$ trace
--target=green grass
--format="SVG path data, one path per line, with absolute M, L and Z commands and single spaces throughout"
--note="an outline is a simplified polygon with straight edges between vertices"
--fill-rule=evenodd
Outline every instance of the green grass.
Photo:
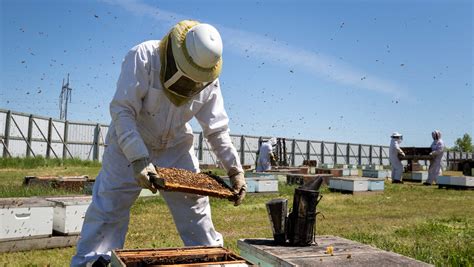
M 474 191 L 445 190 L 413 184 L 395 185 L 387 184 L 384 195 L 369 195 L 355 196 L 329 192 L 326 187 L 322 189 L 323 198 L 318 208 L 324 216 L 318 216 L 317 234 L 340 236 L 394 252 L 439 266 L 474 266 Z M 238 253 L 236 242 L 241 238 L 271 237 L 271 230 L 264 204 L 272 198 L 281 197 L 288 198 L 291 205 L 294 186 L 280 184 L 280 192 L 276 194 L 249 194 L 244 203 L 236 208 L 228 201 L 216 199 L 211 200 L 213 219 L 216 229 L 225 237 L 225 246 Z M 160 197 L 140 199 L 134 204 L 125 248 L 141 248 L 178 246 L 182 245 L 167 207 Z M 0 192 L 0 196 L 29 195 L 39 194 L 44 195 L 62 193 L 47 189 L 36 193 L 33 189 L 24 189 L 21 185 L 23 177 L 27 175 L 59 174 L 66 175 L 88 175 L 93 178 L 99 171 L 99 167 L 64 166 L 28 168 L 0 168 L 0 188 L 9 188 Z M 74 248 L 65 248 L 0 254 L 0 265 L 66 266 L 74 252 Z

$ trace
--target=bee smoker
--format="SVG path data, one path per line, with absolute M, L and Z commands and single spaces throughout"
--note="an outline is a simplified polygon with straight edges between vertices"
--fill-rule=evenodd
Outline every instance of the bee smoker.
M 318 193 L 322 182 L 322 177 L 317 177 L 316 179 L 309 183 L 295 189 L 292 210 L 288 215 L 287 207 L 288 203 L 288 199 L 274 199 L 266 203 L 267 210 L 272 226 L 273 234 L 275 243 L 279 245 L 302 246 L 309 246 L 315 243 L 315 237 L 316 217 L 317 213 L 316 208 L 323 196 Z

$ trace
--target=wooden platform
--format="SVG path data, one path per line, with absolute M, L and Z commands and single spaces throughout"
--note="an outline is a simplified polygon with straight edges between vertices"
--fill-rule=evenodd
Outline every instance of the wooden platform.
M 242 239 L 238 240 L 238 247 L 240 250 L 241 256 L 252 263 L 263 267 L 276 266 L 351 266 L 359 267 L 366 266 L 433 266 L 426 263 L 398 254 L 381 250 L 367 245 L 346 239 L 334 236 L 316 236 L 317 245 L 306 247 L 294 247 L 278 246 L 274 245 L 272 239 Z M 333 254 L 326 254 L 326 247 L 333 246 Z
M 79 238 L 79 235 L 72 235 L 68 236 L 57 236 L 34 238 L 23 239 L 4 241 L 0 241 L 0 253 L 9 252 L 26 251 L 30 250 L 47 249 L 55 248 L 68 247 L 75 246 Z

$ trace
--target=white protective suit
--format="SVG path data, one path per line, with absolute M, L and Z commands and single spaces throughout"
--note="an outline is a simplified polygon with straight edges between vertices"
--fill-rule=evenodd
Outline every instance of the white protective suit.
M 394 180 L 401 181 L 401 179 L 403 172 L 403 166 L 398 156 L 402 151 L 400 147 L 401 140 L 399 139 L 392 138 L 391 141 L 389 151 L 389 160 L 392 168 L 392 172 L 391 175 L 392 181 Z
M 188 123 L 194 116 L 200 124 L 206 137 L 218 159 L 222 162 L 227 171 L 233 167 L 242 171 L 239 157 L 229 135 L 227 115 L 225 111 L 219 83 L 217 79 L 186 103 L 178 107 L 171 103 L 165 94 L 159 79 L 160 65 L 158 46 L 160 41 L 148 41 L 138 45 L 129 51 L 124 60 L 115 95 L 110 105 L 110 109 L 112 120 L 106 140 L 107 145 L 103 157 L 102 168 L 95 182 L 93 190 L 93 200 L 87 211 L 79 242 L 77 246 L 77 254 L 72 258 L 71 266 L 82 266 L 102 255 L 109 259 L 111 250 L 123 247 L 128 226 L 131 206 L 138 196 L 142 188 L 137 185 L 130 162 L 148 156 L 150 161 L 157 166 L 182 168 L 195 172 L 199 172 L 199 164 L 194 152 L 193 143 L 193 131 Z M 223 236 L 215 230 L 211 218 L 211 212 L 208 197 L 192 194 L 160 191 L 170 210 L 181 238 L 186 246 L 223 246 Z
M 443 141 L 440 137 L 440 139 L 436 140 L 435 139 L 431 145 L 432 152 L 431 153 L 434 157 L 431 161 L 430 159 L 430 164 L 428 172 L 428 177 L 426 183 L 432 184 L 433 182 L 437 180 L 438 176 L 442 174 L 441 166 L 441 162 L 443 157 L 444 151 L 445 146 Z
M 275 142 L 273 140 L 269 140 L 267 141 L 262 143 L 259 152 L 256 169 L 257 172 L 264 172 L 270 170 L 271 170 L 271 160 L 270 158 L 273 152 L 272 144 Z

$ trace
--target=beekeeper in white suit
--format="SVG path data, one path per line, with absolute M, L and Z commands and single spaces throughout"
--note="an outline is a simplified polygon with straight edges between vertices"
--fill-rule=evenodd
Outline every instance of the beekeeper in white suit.
M 221 71 L 222 61 L 222 41 L 218 32 L 213 26 L 193 21 L 181 21 L 160 41 L 147 41 L 136 46 L 129 51 L 124 60 L 116 91 L 110 106 L 112 120 L 107 137 L 107 145 L 103 157 L 102 168 L 95 182 L 92 202 L 87 211 L 76 253 L 71 262 L 71 266 L 82 266 L 95 260 L 100 256 L 109 260 L 111 250 L 123 247 L 128 226 L 131 207 L 143 187 L 155 192 L 159 189 L 150 184 L 150 177 L 157 175 L 153 164 L 160 167 L 173 167 L 185 169 L 195 172 L 199 172 L 199 165 L 193 149 L 193 131 L 188 123 L 194 116 L 200 124 L 206 137 L 218 159 L 222 162 L 230 178 L 233 188 L 240 195 L 234 205 L 239 205 L 246 194 L 246 185 L 239 157 L 229 135 L 228 118 L 225 110 L 218 77 Z M 223 246 L 223 236 L 215 230 L 212 222 L 208 197 L 192 194 L 160 191 L 168 206 L 181 238 L 185 246 Z
M 258 172 L 262 172 L 266 171 L 271 170 L 271 161 L 274 160 L 273 148 L 276 144 L 277 140 L 273 137 L 266 141 L 261 144 L 259 151 L 257 162 L 256 171 Z
M 427 180 L 422 184 L 426 185 L 430 185 L 435 181 L 437 180 L 438 176 L 442 174 L 441 166 L 441 162 L 443 157 L 444 151 L 445 146 L 443 141 L 441 138 L 441 133 L 438 129 L 432 132 L 433 143 L 432 141 L 431 148 L 432 152 L 430 152 L 430 154 L 433 158 L 430 160 L 430 164 L 428 172 L 428 176 Z
M 392 169 L 391 175 L 392 181 L 392 183 L 403 183 L 401 179 L 402 178 L 403 170 L 403 166 L 400 159 L 399 160 L 399 155 L 401 156 L 405 156 L 405 153 L 401 150 L 400 145 L 403 139 L 403 135 L 397 132 L 394 132 L 391 136 L 391 141 L 389 151 L 389 159 Z

